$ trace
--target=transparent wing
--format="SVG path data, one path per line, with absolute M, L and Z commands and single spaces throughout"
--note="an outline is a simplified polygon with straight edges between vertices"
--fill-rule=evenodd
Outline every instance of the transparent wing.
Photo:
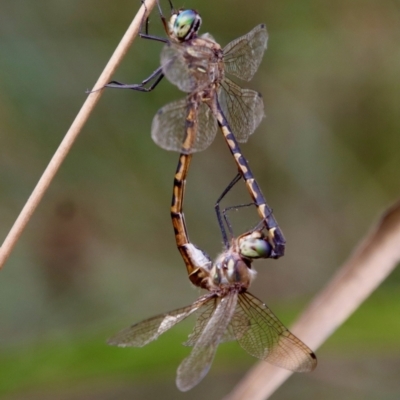
M 304 343 L 291 333 L 278 319 L 267 306 L 254 296 L 247 292 L 245 292 L 239 295 L 239 303 L 235 314 L 232 319 L 231 323 L 237 339 L 241 346 L 250 354 L 258 358 L 266 361 L 272 364 L 289 370 L 299 372 L 307 372 L 313 370 L 317 364 L 317 360 L 315 354 Z
M 228 327 L 220 341 L 220 343 L 222 343 L 232 341 L 236 341 L 237 339 L 233 330 L 232 326 L 228 326 Z M 194 346 L 199 338 L 202 331 L 193 330 L 193 331 L 189 336 L 188 340 L 182 344 L 185 346 Z M 200 325 L 198 328 L 197 326 L 194 328 L 200 329 Z M 204 330 L 204 325 L 202 327 Z
M 151 134 L 152 138 L 157 145 L 166 150 L 176 151 L 180 152 L 185 135 L 185 123 L 187 110 L 186 101 L 187 100 L 184 99 L 168 104 L 160 109 L 152 120 Z
M 200 337 L 205 327 L 211 318 L 213 313 L 217 306 L 217 300 L 218 299 L 214 298 L 208 301 L 201 309 L 199 314 L 197 317 L 195 325 L 192 332 L 189 336 L 187 341 L 182 344 L 185 346 L 194 346 Z
M 195 326 L 192 332 L 189 336 L 187 341 L 182 344 L 188 346 L 194 346 L 198 340 L 201 334 L 211 317 L 213 312 L 217 305 L 217 300 L 215 297 L 213 301 L 209 301 L 200 309 L 201 313 L 197 317 Z M 230 324 L 220 340 L 220 343 L 237 340 L 235 333 L 233 330 L 232 324 Z M 248 320 L 245 317 L 241 324 L 244 327 Z M 235 314 L 235 319 L 241 318 L 241 315 Z
M 156 316 L 133 325 L 121 331 L 107 341 L 108 344 L 123 347 L 142 347 L 150 342 L 155 340 L 162 334 L 187 317 L 207 303 L 210 298 L 210 293 L 199 298 L 191 305 L 163 314 Z
M 209 147 L 214 140 L 216 135 L 218 126 L 217 121 L 210 108 L 204 103 L 200 103 L 198 110 L 198 121 L 197 132 L 195 140 L 190 151 L 192 153 L 202 151 Z
M 260 24 L 247 34 L 236 39 L 231 42 L 223 49 L 224 57 L 225 71 L 245 81 L 250 81 L 257 70 L 260 64 L 267 45 L 268 35 L 265 24 Z
M 213 360 L 217 347 L 223 336 L 235 311 L 238 295 L 236 291 L 231 291 L 224 297 L 220 298 L 218 305 L 208 322 L 201 333 L 199 338 L 193 348 L 191 353 L 180 365 L 177 372 L 177 387 L 182 391 L 190 390 L 202 380 L 209 370 Z
M 190 148 L 182 149 L 182 145 L 186 137 L 186 121 L 187 115 L 190 111 L 187 99 L 167 104 L 157 112 L 152 122 L 151 135 L 155 143 L 164 149 L 180 152 L 188 154 L 205 150 L 214 141 L 217 130 L 217 122 L 210 109 L 203 103 L 198 104 L 198 110 L 194 117 L 194 123 L 197 128 Z
M 210 84 L 214 76 L 213 73 L 216 66 L 214 59 L 215 57 L 212 48 L 202 45 L 196 45 L 195 39 L 179 44 L 171 43 L 167 43 L 164 47 L 161 53 L 161 65 L 164 74 L 169 81 L 183 91 L 189 93 L 200 90 Z
M 227 78 L 222 82 L 218 100 L 223 112 L 229 123 L 231 129 L 238 142 L 246 142 L 251 134 L 254 132 L 264 117 L 264 104 L 261 94 L 255 91 L 248 89 L 243 89 Z

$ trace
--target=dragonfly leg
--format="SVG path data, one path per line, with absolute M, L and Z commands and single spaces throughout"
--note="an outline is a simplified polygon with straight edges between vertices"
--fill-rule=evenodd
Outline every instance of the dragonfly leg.
M 256 205 L 252 202 L 253 203 L 241 204 L 227 207 L 222 210 L 222 215 L 226 224 L 228 227 L 231 237 L 234 237 L 233 230 L 232 226 L 229 220 L 227 213 L 232 210 L 238 211 L 241 208 L 253 206 L 255 206 Z M 264 225 L 263 224 L 261 220 L 253 230 L 260 228 L 260 225 Z
M 86 91 L 87 94 L 93 93 L 106 87 L 112 88 L 123 89 L 129 89 L 138 91 L 143 92 L 149 92 L 153 90 L 157 86 L 164 76 L 162 72 L 162 68 L 159 67 L 148 77 L 139 84 L 125 84 L 121 82 L 115 81 L 111 81 L 107 84 L 101 88 L 93 91 Z M 145 86 L 147 83 L 154 79 L 154 78 L 158 78 L 148 87 Z
M 158 41 L 165 43 L 169 42 L 166 38 L 162 38 L 155 36 L 149 35 L 149 16 L 145 17 L 147 13 L 148 9 L 147 8 L 144 0 L 141 0 L 141 3 L 145 9 L 142 20 L 140 25 L 139 36 L 144 39 L 148 39 Z M 165 19 L 162 13 L 161 7 L 159 3 L 159 1 L 157 1 L 158 10 L 159 10 L 160 17 L 165 27 Z M 141 33 L 143 32 L 143 24 L 145 27 L 145 33 Z
M 165 32 L 167 33 L 167 35 L 169 34 L 168 23 L 162 12 L 161 6 L 159 0 L 157 0 L 157 5 L 159 13 L 160 18 L 163 24 Z M 171 16 L 174 12 L 174 8 L 172 4 L 171 0 L 167 0 L 169 1 L 169 3 L 171 11 Z M 157 40 L 156 38 L 155 40 Z
M 144 92 L 149 92 L 153 90 L 159 83 L 163 79 L 164 75 L 162 71 L 162 67 L 159 67 L 148 77 L 139 84 L 126 84 L 116 81 L 111 81 L 103 87 L 115 88 L 120 89 L 129 89 Z M 151 81 L 156 78 L 156 80 L 148 87 L 144 86 Z
M 169 41 L 168 39 L 159 37 L 157 36 L 150 35 L 146 33 L 147 34 L 139 33 L 140 38 L 145 39 L 157 41 L 164 43 L 168 43 Z
M 143 92 L 151 92 L 159 83 L 163 79 L 164 75 L 162 72 L 162 67 L 160 66 L 148 77 L 139 84 L 126 84 L 116 81 L 111 81 L 107 84 L 101 88 L 96 90 L 92 91 L 87 90 L 86 93 L 92 93 L 102 89 L 106 87 L 112 88 L 125 89 L 129 89 L 138 91 Z M 149 34 L 149 17 L 145 18 L 145 16 L 147 13 L 147 8 L 145 4 L 144 0 L 141 0 L 142 5 L 145 7 L 145 13 L 143 14 L 143 18 L 141 22 L 139 36 L 144 39 L 152 40 L 157 41 L 164 43 L 168 43 L 170 41 L 168 39 L 155 36 Z M 158 6 L 160 15 L 165 28 L 167 26 L 165 19 L 162 14 L 161 8 L 159 2 L 157 1 Z M 156 78 L 156 80 L 148 87 L 144 86 L 151 81 Z M 142 33 L 143 29 L 143 24 L 145 27 L 145 33 Z M 167 34 L 168 32 L 166 28 Z
M 174 12 L 174 7 L 171 0 L 168 0 L 170 6 L 171 12 L 171 13 Z M 158 4 L 158 1 L 157 2 Z
M 218 222 L 222 236 L 225 247 L 227 248 L 229 247 L 229 243 L 223 220 L 222 220 L 220 207 L 220 203 L 222 200 L 226 195 L 236 184 L 241 178 L 241 174 L 239 172 L 235 177 L 228 185 L 224 190 L 217 200 L 214 207 L 216 212 Z M 232 237 L 233 237 L 233 233 L 232 228 L 229 222 L 225 217 L 224 210 L 222 213 L 227 224 L 228 229 L 231 236 Z

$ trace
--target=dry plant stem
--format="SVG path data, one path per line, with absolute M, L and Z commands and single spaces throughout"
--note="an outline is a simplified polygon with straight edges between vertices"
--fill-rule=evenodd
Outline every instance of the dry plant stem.
M 381 219 L 361 243 L 328 284 L 315 298 L 290 330 L 314 350 L 318 348 L 362 303 L 379 285 L 400 262 L 400 200 L 385 213 Z M 258 400 L 267 399 L 293 372 L 274 367 L 264 362 L 260 362 L 252 369 L 224 400 L 232 400 L 247 399 Z
M 85 124 L 98 101 L 103 91 L 103 90 L 90 94 L 87 98 L 50 162 L 42 175 L 24 207 L 4 241 L 0 251 L 0 269 L 2 268 L 27 224 L 41 200 L 63 161 L 71 148 L 75 140 Z M 138 34 L 145 10 L 145 7 L 142 5 L 109 61 L 103 71 L 95 85 L 94 89 L 102 87 L 108 82 L 125 55 L 134 39 Z M 147 13 L 151 11 L 155 4 L 156 0 L 146 0 Z

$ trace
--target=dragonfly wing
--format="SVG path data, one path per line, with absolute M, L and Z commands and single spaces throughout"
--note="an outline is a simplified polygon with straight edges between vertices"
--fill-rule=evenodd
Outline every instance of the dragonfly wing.
M 245 81 L 250 81 L 257 70 L 260 64 L 267 45 L 268 35 L 265 24 L 260 24 L 247 34 L 236 39 L 231 42 L 223 49 L 224 57 L 225 71 Z
M 216 135 L 217 129 L 217 122 L 210 108 L 201 102 L 194 107 L 194 114 L 191 118 L 192 122 L 190 125 L 198 128 L 192 130 L 194 137 L 190 140 L 191 144 L 183 149 L 182 146 L 186 139 L 187 127 L 186 121 L 190 110 L 190 96 L 189 98 L 170 103 L 160 109 L 153 119 L 151 130 L 151 135 L 155 143 L 165 150 L 170 150 L 188 154 L 205 150 L 213 141 Z
M 304 343 L 291 333 L 278 319 L 267 306 L 254 296 L 247 292 L 245 292 L 239 295 L 239 303 L 231 323 L 237 339 L 240 345 L 250 354 L 260 359 L 267 361 L 274 365 L 296 372 L 308 372 L 313 370 L 317 364 L 317 360 L 315 354 Z
M 203 306 L 209 299 L 211 295 L 208 294 L 201 297 L 191 305 L 147 319 L 131 326 L 121 331 L 107 341 L 108 344 L 123 347 L 142 347 L 158 338 L 162 334 Z
M 192 332 L 189 336 L 187 341 L 183 343 L 186 346 L 194 346 L 200 337 L 204 329 L 211 317 L 217 306 L 217 298 L 213 297 L 215 298 L 209 300 L 201 309 L 197 317 L 195 325 Z
M 168 104 L 159 110 L 153 119 L 151 130 L 151 134 L 153 141 L 163 149 L 168 150 L 176 151 L 180 152 L 185 135 L 185 122 L 187 109 L 186 102 L 186 98 L 178 101 Z
M 207 323 L 211 317 L 213 312 L 215 309 L 217 304 L 216 302 L 216 298 L 214 298 L 214 301 L 208 301 L 206 305 L 201 308 L 201 312 L 197 317 L 195 326 L 192 332 L 189 336 L 187 341 L 182 344 L 188 346 L 194 346 L 198 340 Z M 223 336 L 220 341 L 220 343 L 224 342 L 233 341 L 237 340 L 231 324 L 230 323 Z
M 225 79 L 221 85 L 221 89 L 219 92 L 219 102 L 223 112 L 228 121 L 234 135 L 239 142 L 246 142 L 251 134 L 254 132 L 264 117 L 264 104 L 261 94 L 253 90 L 241 88 L 229 79 Z
M 219 299 L 219 303 L 211 317 L 205 326 L 193 348 L 191 353 L 180 365 L 177 372 L 177 386 L 181 391 L 185 391 L 189 390 L 199 383 L 209 371 L 218 345 L 226 330 L 235 311 L 238 295 L 236 291 L 231 291 L 226 296 Z
M 209 147 L 214 140 L 218 129 L 217 121 L 212 111 L 205 103 L 200 103 L 198 111 L 198 124 L 196 138 L 193 144 L 192 148 L 191 153 L 196 152 L 202 151 Z
M 161 64 L 163 72 L 167 79 L 181 90 L 187 93 L 191 93 L 197 90 L 200 90 L 210 84 L 213 77 L 213 64 L 212 62 L 214 55 L 209 47 L 192 44 L 192 40 L 181 44 L 167 43 L 164 47 L 161 53 Z

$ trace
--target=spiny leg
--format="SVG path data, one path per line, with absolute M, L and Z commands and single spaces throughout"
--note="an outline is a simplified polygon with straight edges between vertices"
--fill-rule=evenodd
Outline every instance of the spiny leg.
M 145 9 L 145 12 L 142 19 L 139 32 L 139 36 L 144 39 L 159 41 L 164 43 L 168 43 L 168 39 L 155 36 L 149 34 L 149 16 L 146 18 L 143 17 L 147 14 L 147 8 L 144 0 L 140 0 Z M 160 18 L 163 24 L 167 34 L 168 34 L 167 25 L 167 23 L 162 11 L 159 1 L 157 1 L 157 5 L 159 13 Z M 143 32 L 143 25 L 145 25 L 145 33 L 141 33 Z M 171 7 L 171 11 L 173 10 L 172 5 L 170 2 Z
M 145 79 L 139 84 L 125 84 L 121 82 L 115 81 L 111 81 L 103 87 L 115 88 L 120 89 L 129 89 L 138 91 L 143 92 L 151 92 L 159 83 L 163 79 L 164 75 L 162 71 L 162 67 L 158 67 L 150 76 Z M 151 81 L 156 78 L 156 80 L 148 87 L 144 86 Z
M 220 229 L 222 235 L 225 248 L 229 248 L 229 243 L 226 232 L 225 228 L 224 223 L 221 216 L 220 203 L 221 201 L 226 195 L 236 184 L 241 178 L 241 174 L 238 173 L 235 177 L 228 185 L 224 190 L 217 200 L 214 207 L 217 215 L 217 218 Z M 225 217 L 225 210 L 223 210 L 224 219 L 227 224 L 231 237 L 233 237 L 232 227 Z
M 238 211 L 241 208 L 255 206 L 255 204 L 253 203 L 248 203 L 246 204 L 241 204 L 224 208 L 221 213 L 225 222 L 226 225 L 232 238 L 234 237 L 233 229 L 228 217 L 227 213 L 232 210 Z M 255 230 L 262 227 L 264 225 L 262 220 L 257 224 L 256 228 L 251 229 Z
M 87 90 L 86 93 L 89 94 L 105 88 L 129 89 L 138 91 L 143 92 L 151 92 L 159 83 L 163 78 L 164 76 L 161 65 L 139 84 L 125 84 L 121 82 L 115 81 L 111 81 L 99 89 L 92 91 Z M 149 34 L 148 30 L 149 22 L 149 17 L 145 18 L 145 16 L 147 13 L 147 8 L 145 4 L 144 0 L 140 1 L 145 8 L 145 13 L 143 14 L 143 18 L 141 22 L 139 36 L 144 39 L 152 40 L 157 41 L 164 43 L 168 43 L 170 41 L 166 38 L 163 38 Z M 163 23 L 165 29 L 168 34 L 167 24 L 162 12 L 159 2 L 157 1 L 160 17 Z M 144 86 L 148 83 L 153 80 L 154 79 L 156 80 L 148 87 Z M 145 26 L 145 33 L 142 33 L 143 25 Z M 172 2 L 170 4 L 172 10 Z

